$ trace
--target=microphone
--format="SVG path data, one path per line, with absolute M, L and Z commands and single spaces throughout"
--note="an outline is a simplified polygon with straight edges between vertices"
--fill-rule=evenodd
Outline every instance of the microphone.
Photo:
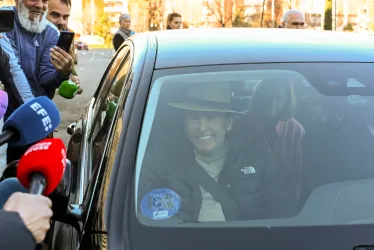
M 17 177 L 21 184 L 27 189 L 29 189 L 29 193 L 34 194 L 41 194 L 48 195 L 54 191 L 60 182 L 64 174 L 66 163 L 66 149 L 62 140 L 58 138 L 52 138 L 48 139 L 45 139 L 31 146 L 20 159 L 17 170 Z
M 60 114 L 56 105 L 47 97 L 41 96 L 42 97 L 37 97 L 23 104 L 10 115 L 3 127 L 3 131 L 0 135 L 0 146 L 6 143 L 12 146 L 22 146 L 30 144 L 40 140 L 44 138 L 56 128 L 60 122 Z
M 8 95 L 5 91 L 1 90 L 0 91 L 0 119 L 3 118 L 8 106 Z

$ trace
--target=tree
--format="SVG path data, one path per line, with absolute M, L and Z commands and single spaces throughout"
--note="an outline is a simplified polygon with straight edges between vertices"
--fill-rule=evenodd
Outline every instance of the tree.
M 105 40 L 105 46 L 107 47 L 111 47 L 113 37 L 110 31 L 110 28 L 112 23 L 109 18 L 107 13 L 103 13 L 99 16 L 101 17 L 97 20 L 96 21 L 94 27 L 94 35 L 97 35 L 101 37 Z
M 263 18 L 267 17 L 267 20 L 263 20 L 263 23 L 267 24 L 265 26 L 265 27 L 274 28 L 278 26 L 278 21 L 283 12 L 283 0 L 272 0 L 267 0 L 266 7 L 266 11 Z M 273 1 L 274 1 L 274 20 L 271 20 L 272 13 L 273 9 L 272 10 L 273 6 L 272 5 Z
M 353 32 L 354 29 L 352 24 L 350 23 L 349 23 L 343 27 L 343 31 Z
M 274 27 L 277 27 L 278 26 L 278 22 L 281 17 L 283 14 L 283 1 L 281 0 L 273 0 L 275 1 L 274 6 L 274 17 L 275 21 L 274 23 Z
M 159 30 L 163 28 L 164 20 L 164 4 L 163 0 L 149 0 L 148 7 L 148 30 L 152 31 L 155 30 Z
M 163 28 L 165 22 L 164 17 L 164 0 L 128 0 L 129 10 L 130 14 L 131 13 L 134 20 L 136 19 L 136 24 L 134 27 L 138 32 L 141 31 L 148 30 L 146 31 L 153 30 L 159 30 Z
M 249 22 L 248 20 L 250 19 L 248 15 L 245 14 L 245 7 L 240 7 L 242 8 L 237 8 L 233 16 L 232 25 L 234 27 L 250 27 L 252 26 Z
M 261 18 L 261 22 L 260 27 L 263 27 L 264 19 L 265 12 L 265 8 L 266 0 L 263 0 L 262 3 Z
M 326 0 L 325 4 L 324 21 L 324 30 L 332 30 L 332 0 Z
M 211 15 L 214 15 L 217 21 L 221 27 L 226 27 L 226 24 L 228 20 L 226 20 L 224 5 L 222 4 L 222 0 L 213 0 L 212 4 L 207 1 L 206 0 L 205 4 L 209 11 Z
M 300 7 L 300 0 L 289 0 L 288 3 L 288 9 L 299 9 Z
M 245 14 L 246 7 L 242 7 L 234 8 L 234 0 L 214 0 L 210 3 L 205 0 L 205 5 L 209 11 L 210 15 L 214 16 L 217 22 L 220 27 L 248 27 L 249 25 L 247 21 L 248 17 Z

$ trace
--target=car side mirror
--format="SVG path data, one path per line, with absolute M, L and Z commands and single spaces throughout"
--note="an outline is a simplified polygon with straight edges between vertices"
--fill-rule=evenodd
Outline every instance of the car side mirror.
M 67 132 L 69 135 L 73 135 L 74 134 L 77 123 L 78 122 L 74 122 L 70 124 L 67 128 Z

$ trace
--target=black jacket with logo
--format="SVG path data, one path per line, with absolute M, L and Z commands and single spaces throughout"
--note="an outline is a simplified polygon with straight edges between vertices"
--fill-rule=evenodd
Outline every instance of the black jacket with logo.
M 249 220 L 253 219 L 290 217 L 296 215 L 300 207 L 294 191 L 289 183 L 292 173 L 281 169 L 265 144 L 253 141 L 240 146 L 231 145 L 225 164 L 220 174 L 218 184 L 201 168 L 195 160 L 193 150 L 183 150 L 172 148 L 162 151 L 159 146 L 149 146 L 142 167 L 139 183 L 139 201 L 149 191 L 160 188 L 167 188 L 172 190 L 180 196 L 181 206 L 176 216 L 180 220 L 187 222 L 197 222 L 202 202 L 201 185 L 212 195 L 215 200 L 220 202 L 225 216 L 226 220 Z

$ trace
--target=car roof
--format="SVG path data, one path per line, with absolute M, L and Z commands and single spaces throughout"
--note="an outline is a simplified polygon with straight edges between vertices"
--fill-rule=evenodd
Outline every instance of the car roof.
M 152 32 L 147 33 L 154 35 L 157 41 L 157 57 L 155 65 L 156 69 L 191 66 L 206 65 L 232 64 L 278 62 L 374 62 L 374 37 L 362 34 L 342 32 L 288 29 L 226 28 L 212 28 L 206 29 L 193 29 L 171 30 Z

